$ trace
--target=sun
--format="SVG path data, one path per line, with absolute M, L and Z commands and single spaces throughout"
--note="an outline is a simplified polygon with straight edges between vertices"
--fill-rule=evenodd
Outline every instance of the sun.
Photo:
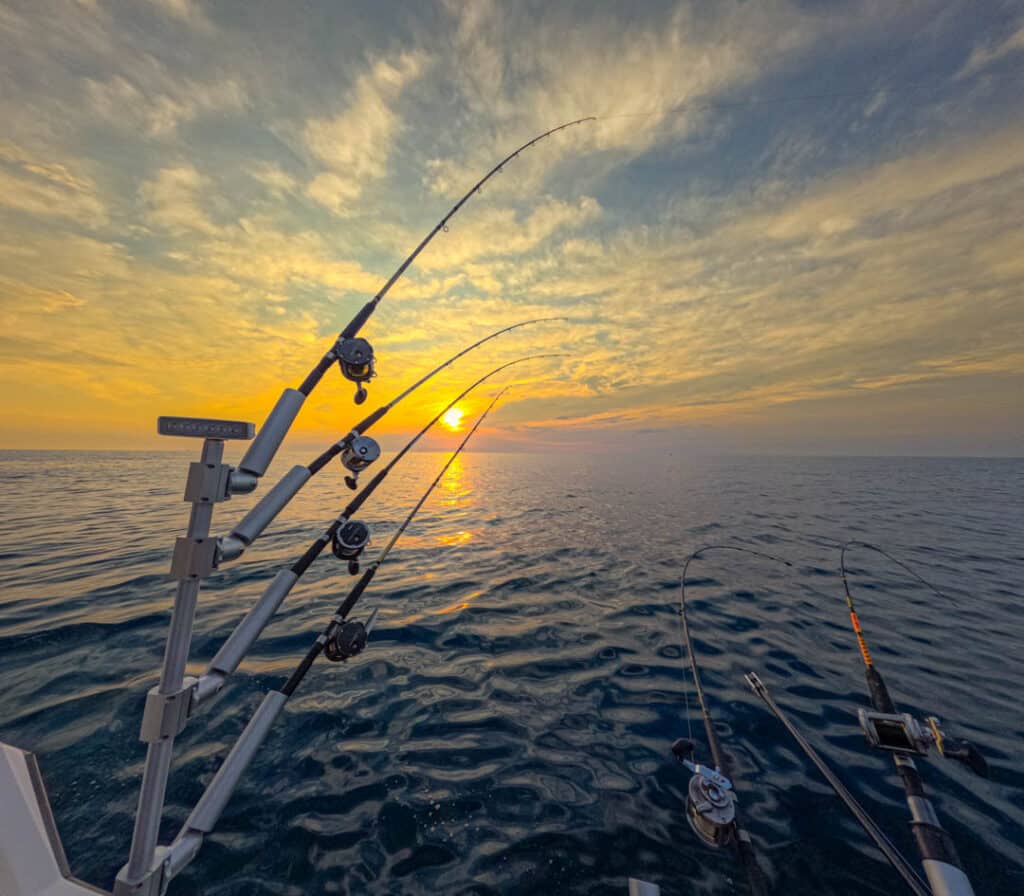
M 453 432 L 458 432 L 461 428 L 462 421 L 465 413 L 460 409 L 456 407 L 452 407 L 442 415 L 441 421 L 446 428 Z

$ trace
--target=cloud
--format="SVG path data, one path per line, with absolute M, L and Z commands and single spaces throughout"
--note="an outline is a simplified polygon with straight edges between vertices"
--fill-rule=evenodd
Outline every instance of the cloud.
M 268 189 L 275 197 L 280 198 L 288 194 L 294 194 L 298 188 L 298 183 L 296 179 L 274 163 L 266 162 L 249 169 L 249 174 L 256 180 Z
M 144 76 L 136 81 L 119 74 L 105 81 L 87 80 L 87 90 L 90 103 L 95 113 L 121 129 L 141 130 L 151 137 L 165 138 L 174 134 L 180 125 L 210 115 L 242 112 L 249 103 L 241 83 L 233 79 L 207 83 L 188 81 L 179 82 L 162 71 L 154 59 L 147 67 Z
M 202 264 L 261 294 L 278 293 L 290 287 L 302 286 L 320 293 L 329 292 L 333 303 L 337 307 L 337 292 L 365 294 L 380 286 L 381 276 L 367 272 L 358 262 L 338 256 L 321 233 L 309 230 L 288 233 L 283 231 L 267 218 L 252 217 L 240 219 L 237 228 L 221 231 L 203 246 Z
M 751 221 L 747 226 L 761 229 L 774 239 L 785 239 L 817 233 L 826 236 L 851 230 L 883 215 L 897 213 L 941 195 L 1024 168 L 1024 129 L 1011 127 L 977 140 L 923 147 L 909 156 L 887 161 L 868 171 L 844 175 L 816 186 L 817 194 L 795 203 L 782 214 L 774 214 L 771 222 Z
M 460 143 L 470 147 L 451 158 L 432 160 L 428 170 L 430 188 L 444 195 L 455 195 L 465 180 L 465 168 L 483 170 L 524 138 L 583 116 L 596 115 L 600 120 L 562 132 L 532 149 L 516 162 L 529 189 L 538 189 L 560 164 L 569 158 L 601 175 L 658 145 L 680 140 L 708 125 L 707 102 L 749 84 L 782 63 L 791 64 L 816 39 L 859 23 L 857 13 L 807 14 L 789 3 L 721 4 L 699 10 L 689 3 L 678 3 L 650 18 L 631 10 L 567 21 L 564 13 L 550 4 L 537 14 L 519 14 L 506 3 L 448 3 L 457 26 L 452 66 L 452 80 L 468 110 L 467 120 L 486 122 L 486 128 L 460 130 Z
M 600 205 L 594 198 L 584 196 L 571 203 L 550 197 L 531 203 L 529 211 L 520 216 L 515 209 L 498 205 L 476 206 L 457 221 L 439 244 L 431 247 L 431 252 L 423 257 L 419 264 L 421 271 L 433 271 L 464 267 L 471 262 L 486 258 L 521 256 L 544 245 L 555 235 L 563 236 L 597 220 L 601 215 Z
M 330 172 L 318 174 L 307 186 L 306 191 L 308 196 L 336 214 L 341 215 L 351 210 L 352 204 L 362 194 L 363 184 L 359 179 Z
M 74 174 L 65 164 L 39 161 L 14 144 L 0 142 L 0 205 L 38 217 L 67 219 L 87 228 L 101 227 L 107 220 L 107 209 L 91 180 L 79 174 Z
M 285 383 L 297 382 L 345 323 L 473 180 L 524 139 L 583 112 L 607 116 L 539 143 L 475 196 L 403 276 L 366 329 L 381 359 L 374 390 L 390 393 L 493 327 L 564 312 L 572 323 L 525 328 L 493 342 L 420 394 L 429 403 L 507 359 L 537 352 L 568 351 L 571 358 L 522 368 L 515 378 L 529 383 L 499 420 L 519 433 L 587 426 L 592 433 L 630 426 L 741 425 L 760 414 L 816 425 L 791 409 L 855 400 L 858 407 L 946 389 L 965 405 L 1002 408 L 1021 374 L 1024 187 L 1024 136 L 992 81 L 981 104 L 948 77 L 911 94 L 863 78 L 883 36 L 928 19 L 929 37 L 955 60 L 1003 48 L 929 19 L 938 3 L 828 5 L 795 3 L 601 5 L 580 16 L 557 4 L 452 3 L 445 18 L 412 6 L 399 26 L 375 8 L 358 33 L 328 32 L 332 7 L 272 29 L 263 21 L 218 19 L 213 42 L 202 5 L 169 0 L 156 12 L 149 6 L 0 9 L 0 111 L 10 128 L 0 153 L 0 329 L 20 336 L 3 344 L 4 410 L 29 421 L 44 406 L 57 433 L 68 420 L 150 428 L 153 397 L 191 412 L 261 418 Z M 300 433 L 337 437 L 337 390 L 328 378 L 299 421 Z M 852 101 L 745 106 L 743 99 L 807 92 L 824 78 Z M 389 414 L 384 431 L 414 426 L 419 402 Z M 38 350 L 53 340 L 88 363 L 59 363 Z M 983 382 L 1000 392 L 971 398 L 969 385 Z
M 193 232 L 208 235 L 217 235 L 220 231 L 200 204 L 200 195 L 210 187 L 210 181 L 199 173 L 191 163 L 183 163 L 160 170 L 155 178 L 143 184 L 139 192 L 147 210 L 147 220 L 153 225 L 176 234 Z
M 957 74 L 955 78 L 960 79 L 976 73 L 1011 54 L 1024 49 L 1024 24 L 1020 24 L 1016 30 L 1003 40 L 995 42 L 990 42 L 974 47 L 967 61 Z
M 182 0 L 158 0 L 116 9 L 112 4 L 59 3 L 43 0 L 19 9 L 0 9 L 0 73 L 6 85 L 0 108 L 9 135 L 23 143 L 39 139 L 76 146 L 74 138 L 112 128 L 129 135 L 171 140 L 182 125 L 215 116 L 234 117 L 251 107 L 245 84 L 249 70 L 226 71 L 230 43 L 226 40 L 216 47 L 201 44 L 213 30 L 199 6 Z M 175 20 L 188 21 L 192 26 L 168 40 L 167 23 L 151 15 L 154 8 Z
M 601 240 L 554 240 L 546 258 L 519 257 L 513 265 L 487 264 L 501 295 L 557 304 L 564 296 L 579 297 L 569 305 L 577 313 L 587 306 L 594 322 L 581 328 L 592 335 L 573 339 L 573 372 L 542 402 L 526 402 L 520 412 L 545 420 L 556 408 L 573 409 L 569 421 L 606 424 L 649 416 L 676 423 L 739 410 L 991 374 L 1024 374 L 1018 345 L 1024 342 L 1019 289 L 1024 243 L 1014 222 L 1024 213 L 1024 165 L 1020 131 L 1012 127 L 968 141 L 921 146 L 913 153 L 812 182 L 803 192 L 732 197 L 732 207 L 701 235 L 665 227 L 622 229 Z M 459 314 L 472 314 L 473 299 L 466 299 Z
M 194 0 L 149 0 L 152 4 L 167 15 L 184 23 L 202 33 L 209 34 L 215 31 L 215 27 L 200 4 Z
M 384 59 L 378 61 L 366 72 L 357 78 L 344 108 L 336 114 L 307 120 L 303 133 L 305 144 L 314 157 L 331 170 L 314 178 L 308 189 L 309 196 L 337 213 L 343 212 L 351 201 L 360 195 L 367 181 L 378 179 L 387 174 L 387 164 L 393 142 L 401 126 L 396 104 L 405 88 L 421 76 L 428 62 L 420 52 L 401 53 L 394 62 Z

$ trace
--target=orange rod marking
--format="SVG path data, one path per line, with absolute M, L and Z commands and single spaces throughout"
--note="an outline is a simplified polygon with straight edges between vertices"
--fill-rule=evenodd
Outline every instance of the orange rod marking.
M 850 614 L 852 623 L 861 653 L 866 666 L 872 666 L 872 659 L 861 629 L 858 618 L 855 611 L 851 610 Z

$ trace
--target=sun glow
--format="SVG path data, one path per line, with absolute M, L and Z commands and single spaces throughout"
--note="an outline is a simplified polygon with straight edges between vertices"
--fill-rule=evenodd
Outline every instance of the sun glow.
M 464 412 L 457 407 L 453 407 L 445 412 L 441 419 L 442 424 L 448 429 L 453 432 L 458 432 L 461 428 L 462 421 L 464 417 Z

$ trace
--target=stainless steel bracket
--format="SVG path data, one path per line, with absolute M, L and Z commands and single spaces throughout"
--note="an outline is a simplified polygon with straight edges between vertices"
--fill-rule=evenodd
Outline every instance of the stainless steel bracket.
M 193 691 L 199 679 L 187 675 L 183 680 L 181 689 L 173 693 L 161 693 L 155 685 L 147 694 L 140 732 L 140 741 L 151 743 L 169 736 L 173 737 L 182 731 L 190 715 L 193 702 Z
M 177 580 L 192 578 L 202 579 L 208 577 L 216 567 L 217 537 L 205 537 L 193 538 L 183 536 L 176 539 L 171 563 L 170 578 Z
M 233 467 L 227 464 L 221 463 L 205 463 L 201 462 L 191 462 L 189 469 L 184 496 L 185 501 L 193 503 L 213 503 L 229 500 L 230 496 L 229 484 Z
M 152 866 L 138 879 L 133 881 L 126 880 L 126 868 L 122 869 L 117 876 L 113 890 L 113 896 L 163 896 L 170 881 L 167 866 L 170 859 L 169 849 L 157 845 L 154 851 Z

